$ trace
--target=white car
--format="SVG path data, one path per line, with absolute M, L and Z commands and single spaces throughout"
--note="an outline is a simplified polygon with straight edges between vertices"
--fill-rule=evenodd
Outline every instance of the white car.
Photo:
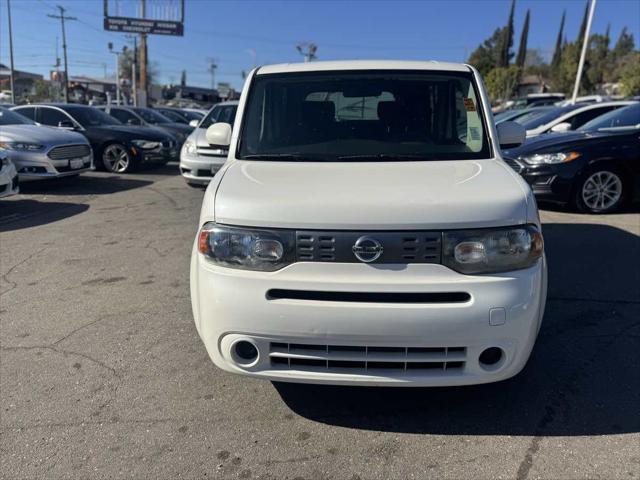
M 93 156 L 91 147 L 85 137 L 79 133 L 40 125 L 15 111 L 0 107 L 0 149 L 4 150 L 15 165 L 19 175 L 20 181 L 57 178 L 76 175 L 93 169 Z
M 534 137 L 546 133 L 555 133 L 571 131 L 575 130 L 590 121 L 600 116 L 613 110 L 627 106 L 637 102 L 631 101 L 612 101 L 610 102 L 601 102 L 584 105 L 568 105 L 548 108 L 547 110 L 542 110 L 542 114 L 534 109 L 528 114 L 521 116 L 513 121 L 515 121 L 522 124 L 525 128 L 527 137 Z
M 198 186 L 207 185 L 215 174 L 221 167 L 227 159 L 228 149 L 211 146 L 208 142 L 205 135 L 208 127 L 217 122 L 222 122 L 233 125 L 238 105 L 236 100 L 215 105 L 201 121 L 192 121 L 191 125 L 196 127 L 183 144 L 180 155 L 180 172 L 190 186 Z
M 0 198 L 1 198 L 16 194 L 19 192 L 18 177 L 15 167 L 5 151 L 0 150 Z
M 493 125 L 489 101 L 477 71 L 468 65 L 432 62 L 376 61 L 341 61 L 265 66 L 253 70 L 245 83 L 234 126 L 219 122 L 207 128 L 207 143 L 229 149 L 229 159 L 207 187 L 191 258 L 190 285 L 195 326 L 214 364 L 227 371 L 277 381 L 357 385 L 436 386 L 486 383 L 506 379 L 520 372 L 530 356 L 542 320 L 546 298 L 547 273 L 538 210 L 530 188 L 501 158 L 500 149 L 520 144 L 526 136 L 522 127 L 512 122 Z

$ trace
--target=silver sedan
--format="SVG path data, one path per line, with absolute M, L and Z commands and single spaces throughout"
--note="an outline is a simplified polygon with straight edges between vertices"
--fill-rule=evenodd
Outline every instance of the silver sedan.
M 4 150 L 17 169 L 20 181 L 27 180 L 53 178 L 76 175 L 93 169 L 93 156 L 91 148 L 85 137 L 78 133 L 39 125 L 16 112 L 0 107 L 0 149 Z

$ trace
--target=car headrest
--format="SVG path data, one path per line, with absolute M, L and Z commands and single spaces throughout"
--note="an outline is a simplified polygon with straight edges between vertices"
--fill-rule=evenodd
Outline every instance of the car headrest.
M 395 101 L 382 101 L 378 103 L 377 110 L 378 116 L 383 122 L 387 124 L 398 123 L 402 118 L 402 114 L 400 105 Z
M 330 101 L 304 101 L 302 104 L 302 117 L 305 122 L 314 124 L 331 122 L 335 121 L 335 104 Z

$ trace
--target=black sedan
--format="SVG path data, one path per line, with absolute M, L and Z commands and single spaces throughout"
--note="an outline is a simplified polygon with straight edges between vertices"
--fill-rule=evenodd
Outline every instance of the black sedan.
M 544 135 L 530 140 L 518 148 L 504 151 L 505 161 L 525 178 L 539 200 L 570 204 L 585 213 L 606 213 L 618 210 L 627 202 L 631 201 L 640 191 L 640 104 L 636 104 L 604 114 L 591 121 L 573 133 Z
M 109 171 L 122 173 L 131 171 L 143 163 L 165 163 L 177 157 L 179 151 L 176 140 L 173 136 L 159 129 L 124 125 L 116 119 L 93 107 L 75 104 L 32 104 L 16 107 L 12 109 L 41 124 L 76 131 L 83 134 L 89 141 L 93 150 L 96 165 Z
M 175 122 L 155 110 L 150 108 L 123 106 L 103 106 L 97 107 L 126 125 L 142 126 L 153 126 L 164 130 L 176 137 L 178 144 L 178 150 L 182 145 L 194 128 L 186 124 Z
M 204 116 L 195 112 L 188 111 L 173 107 L 155 106 L 153 108 L 166 117 L 177 123 L 189 124 L 193 121 L 199 122 Z

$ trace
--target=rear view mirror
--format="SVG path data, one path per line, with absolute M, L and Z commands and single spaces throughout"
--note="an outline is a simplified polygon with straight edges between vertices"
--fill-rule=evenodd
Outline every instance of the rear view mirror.
M 194 127 L 194 128 L 198 127 L 199 121 L 200 120 L 194 119 L 189 122 L 189 126 Z
M 557 124 L 551 128 L 550 132 L 565 132 L 569 131 L 573 128 L 572 127 L 571 123 L 567 122 L 564 122 Z
M 525 141 L 526 135 L 526 129 L 520 124 L 513 121 L 505 121 L 497 125 L 498 140 L 499 142 L 500 148 L 505 149 L 514 148 L 521 145 Z
M 221 122 L 217 122 L 210 126 L 206 131 L 206 139 L 209 144 L 214 146 L 227 147 L 229 146 L 231 140 L 232 128 L 230 124 Z

